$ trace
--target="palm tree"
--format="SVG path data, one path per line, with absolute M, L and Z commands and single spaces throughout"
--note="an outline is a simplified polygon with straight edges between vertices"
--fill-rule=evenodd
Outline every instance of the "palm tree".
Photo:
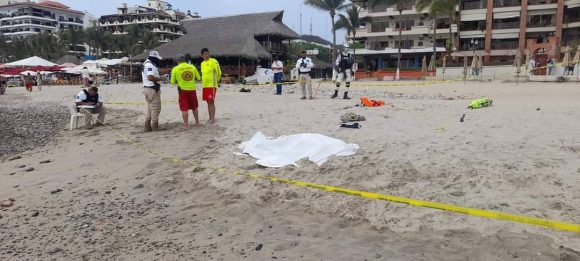
M 402 35 L 402 13 L 404 9 L 405 5 L 405 3 L 409 1 L 407 0 L 369 0 L 367 4 L 369 8 L 371 8 L 379 6 L 392 6 L 394 5 L 396 10 L 399 12 L 399 20 L 398 22 L 399 26 L 398 31 L 399 29 L 399 43 L 398 47 L 397 68 L 397 72 L 396 77 L 397 81 L 399 79 L 399 75 L 401 64 L 401 57 Z
M 346 15 L 340 14 L 335 26 L 337 30 L 340 29 L 346 29 L 348 36 L 352 35 L 353 39 L 353 55 L 356 62 L 356 50 L 355 46 L 357 29 L 359 29 L 361 25 L 360 10 L 362 10 L 355 5 L 351 5 L 346 11 Z
M 84 41 L 84 31 L 82 30 L 68 29 L 64 34 L 64 36 L 68 43 L 72 45 L 73 49 L 73 51 L 76 55 L 77 46 L 78 44 L 82 44 Z
M 332 30 L 333 36 L 333 46 L 332 59 L 333 71 L 335 70 L 336 50 L 336 34 L 335 21 L 335 17 L 338 11 L 345 9 L 349 5 L 345 5 L 346 0 L 305 0 L 304 3 L 318 9 L 329 12 L 331 19 L 331 23 L 333 26 Z
M 142 46 L 144 50 L 150 50 L 158 46 L 159 44 L 159 42 L 157 36 L 151 32 L 145 32 L 142 37 Z
M 454 42 L 453 40 L 452 25 L 454 22 L 456 15 L 456 9 L 459 4 L 461 0 L 418 0 L 416 7 L 417 11 L 420 12 L 427 9 L 436 22 L 436 16 L 446 16 L 450 19 L 449 32 L 449 37 L 452 50 L 453 48 Z
M 92 28 L 88 28 L 85 32 L 85 42 L 88 43 L 89 47 L 89 54 L 91 51 L 91 46 L 94 51 L 96 57 L 97 56 L 102 52 L 103 46 L 105 43 L 105 33 L 106 33 L 104 29 L 96 27 L 90 27 Z

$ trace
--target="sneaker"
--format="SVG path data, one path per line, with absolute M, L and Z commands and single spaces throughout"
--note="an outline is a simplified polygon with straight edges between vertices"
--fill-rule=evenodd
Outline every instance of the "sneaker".
M 302 97 L 301 100 L 306 100 L 306 97 Z

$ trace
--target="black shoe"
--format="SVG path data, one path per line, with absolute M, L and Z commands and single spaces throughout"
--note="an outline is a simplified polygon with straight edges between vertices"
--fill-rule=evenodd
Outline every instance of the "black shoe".
M 333 99 L 337 98 L 338 96 L 338 91 L 334 91 L 336 92 L 330 97 Z
M 345 92 L 344 95 L 343 99 L 348 100 L 352 98 L 348 97 L 348 92 Z

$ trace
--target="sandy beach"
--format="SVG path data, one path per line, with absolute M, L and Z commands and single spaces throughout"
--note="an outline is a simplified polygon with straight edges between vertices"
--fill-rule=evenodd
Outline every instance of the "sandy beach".
M 161 123 L 165 131 L 143 133 L 144 110 L 142 90 L 138 83 L 100 87 L 108 112 L 106 122 L 115 132 L 106 127 L 69 131 L 66 121 L 53 143 L 16 155 L 4 155 L 0 161 L 0 200 L 14 199 L 13 206 L 0 209 L 0 260 L 566 260 L 580 260 L 580 233 L 558 231 L 536 226 L 361 198 L 214 172 L 216 168 L 253 173 L 450 204 L 580 224 L 580 83 L 517 83 L 500 81 L 459 81 L 424 85 L 419 82 L 404 82 L 406 86 L 391 86 L 394 82 L 358 82 L 351 90 L 352 100 L 331 100 L 332 83 L 315 83 L 316 100 L 301 101 L 297 86 L 286 87 L 283 96 L 274 96 L 274 86 L 253 87 L 250 93 L 238 93 L 240 86 L 224 86 L 217 95 L 217 124 L 182 131 L 176 89 L 163 86 Z M 305 160 L 299 162 L 300 167 L 266 168 L 257 166 L 253 157 L 235 155 L 241 142 L 249 140 L 258 130 L 271 137 L 301 133 L 318 133 L 359 145 L 360 149 L 355 156 L 330 158 L 321 168 Z M 11 103 L 69 103 L 80 87 L 45 87 L 42 92 L 25 93 L 24 88 L 10 88 L 0 99 L 0 105 Z M 340 129 L 340 115 L 350 112 L 366 116 L 361 129 Z M 151 150 L 192 162 L 192 166 L 184 166 L 155 156 L 126 141 L 124 136 Z M 487 96 L 495 100 L 492 107 L 475 110 L 466 109 L 471 100 Z M 385 101 L 388 105 L 376 108 L 356 107 L 360 95 Z M 207 121 L 207 106 L 200 101 L 201 122 Z M 458 121 L 465 113 L 465 122 Z

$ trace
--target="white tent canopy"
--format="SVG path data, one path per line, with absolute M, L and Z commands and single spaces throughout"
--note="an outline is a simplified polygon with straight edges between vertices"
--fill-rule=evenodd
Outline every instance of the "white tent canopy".
M 106 72 L 97 67 L 94 63 L 92 64 L 88 64 L 82 65 L 75 67 L 66 68 L 61 71 L 63 71 L 70 74 L 81 74 L 82 71 L 84 67 L 87 67 L 88 70 L 91 75 L 104 75 L 107 73 Z
M 114 66 L 127 62 L 128 62 L 129 58 L 125 57 L 126 58 L 115 59 L 111 59 L 103 58 L 99 60 L 94 61 L 94 60 L 84 62 L 83 65 L 97 65 L 101 67 Z
M 6 64 L 4 65 L 7 67 L 25 67 L 44 66 L 49 67 L 54 66 L 58 65 L 56 64 L 36 56 L 34 56 L 25 59 Z

